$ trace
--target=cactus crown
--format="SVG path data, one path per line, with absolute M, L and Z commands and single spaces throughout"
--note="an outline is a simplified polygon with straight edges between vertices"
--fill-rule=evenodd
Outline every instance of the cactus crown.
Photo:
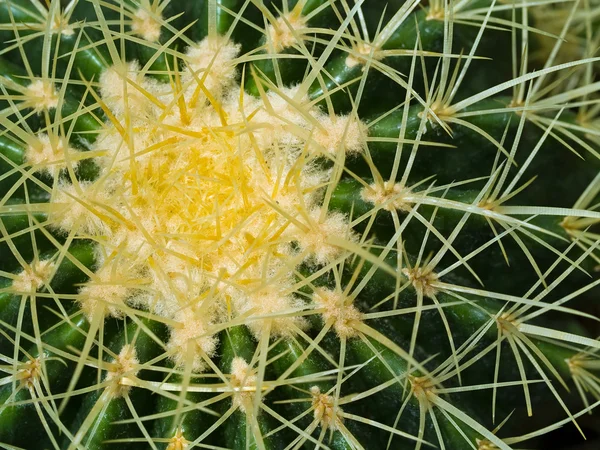
M 599 5 L 596 1 L 424 0 L 204 0 L 200 1 L 0 0 L 0 286 L 0 444 L 13 448 L 102 449 L 106 448 L 365 449 L 403 448 L 510 449 L 525 443 L 544 448 L 544 436 L 568 424 L 585 435 L 580 419 L 600 402 L 597 315 L 599 253 L 600 189 Z

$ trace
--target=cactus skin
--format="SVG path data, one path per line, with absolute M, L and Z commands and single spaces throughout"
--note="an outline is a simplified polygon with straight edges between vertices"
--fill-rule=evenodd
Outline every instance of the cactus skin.
M 354 449 L 478 449 L 543 448 L 543 436 L 563 426 L 587 432 L 578 422 L 600 403 L 600 342 L 595 339 L 600 259 L 600 118 L 597 46 L 599 5 L 596 1 L 534 5 L 508 1 L 176 0 L 76 1 L 0 0 L 0 361 L 0 448 L 155 449 L 221 448 L 275 450 L 307 448 Z

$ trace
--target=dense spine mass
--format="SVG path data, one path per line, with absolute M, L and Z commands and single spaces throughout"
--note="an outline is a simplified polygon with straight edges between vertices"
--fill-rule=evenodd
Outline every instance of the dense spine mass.
M 70 0 L 0 0 L 0 413 L 0 447 L 14 449 L 362 449 L 475 449 L 548 448 L 544 437 L 562 427 L 571 427 L 579 441 L 599 430 L 593 411 L 600 401 L 598 318 L 600 190 L 599 3 L 595 0 L 569 1 L 455 0 Z

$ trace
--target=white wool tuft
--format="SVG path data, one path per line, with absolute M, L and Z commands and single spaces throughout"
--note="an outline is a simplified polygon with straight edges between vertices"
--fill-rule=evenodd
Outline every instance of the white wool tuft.
M 183 78 L 183 81 L 190 84 L 190 94 L 195 91 L 202 92 L 198 87 L 196 79 L 200 80 L 204 88 L 211 93 L 211 95 L 218 98 L 222 95 L 225 88 L 229 87 L 234 83 L 236 74 L 236 65 L 233 60 L 238 56 L 241 46 L 219 36 L 215 38 L 206 38 L 196 45 L 187 49 L 185 60 L 189 69 Z
M 113 382 L 111 386 L 113 398 L 118 398 L 127 394 L 130 390 L 131 386 L 121 383 L 124 377 L 131 376 L 136 376 L 139 371 L 138 366 L 139 363 L 135 347 L 129 344 L 125 344 L 111 365 L 112 366 L 108 371 L 105 380 Z
M 27 267 L 13 279 L 12 290 L 16 292 L 24 292 L 22 293 L 34 292 L 38 290 L 46 283 L 50 283 L 50 278 L 55 271 L 56 265 L 53 261 L 47 260 L 42 260 L 40 261 L 35 261 Z
M 383 185 L 374 183 L 369 186 L 369 188 L 363 188 L 361 192 L 361 198 L 365 201 L 378 206 L 383 205 L 382 208 L 388 211 L 398 210 L 407 212 L 410 211 L 413 203 L 405 200 L 404 197 L 411 194 L 411 191 L 398 182 L 389 187 L 387 182 Z
M 333 396 L 321 393 L 319 386 L 313 386 L 310 390 L 312 398 L 312 405 L 314 418 L 317 420 L 323 429 L 335 430 L 339 428 L 343 420 L 343 411 L 339 406 L 336 408 Z
M 80 234 L 92 235 L 94 236 L 111 234 L 111 226 L 113 224 L 105 210 L 101 209 L 97 204 L 104 205 L 111 203 L 111 193 L 104 191 L 100 189 L 96 190 L 96 186 L 93 183 L 83 182 L 77 187 L 71 184 L 61 183 L 53 193 L 52 202 L 58 208 L 50 213 L 49 220 L 54 226 L 65 231 L 78 229 Z
M 292 283 L 280 280 L 276 285 L 271 284 L 264 288 L 256 291 L 251 291 L 234 298 L 234 305 L 238 313 L 241 315 L 249 314 L 246 324 L 256 338 L 260 338 L 262 330 L 268 325 L 272 336 L 289 336 L 295 333 L 294 329 L 306 327 L 306 323 L 303 318 L 295 315 L 304 306 L 302 302 L 285 292 Z
M 37 137 L 37 141 L 35 144 L 28 146 L 25 152 L 25 158 L 27 162 L 33 166 L 39 166 L 38 171 L 45 173 L 55 178 L 62 169 L 66 168 L 66 164 L 67 154 L 77 152 L 70 147 L 60 138 L 51 139 L 47 134 L 40 133 Z M 78 165 L 76 160 L 72 164 L 74 168 Z
M 251 369 L 246 361 L 240 357 L 236 357 L 232 359 L 231 368 L 231 379 L 230 381 L 233 388 L 238 390 L 233 396 L 233 405 L 240 409 L 241 412 L 245 413 L 252 405 L 254 394 L 253 388 L 257 379 L 256 375 L 252 373 Z M 245 388 L 250 390 L 241 390 Z
M 24 93 L 25 101 L 36 113 L 40 113 L 45 110 L 55 109 L 58 105 L 59 99 L 58 94 L 52 82 L 45 80 L 35 80 L 25 89 Z
M 158 107 L 150 98 L 156 99 L 162 95 L 162 86 L 155 80 L 144 77 L 139 64 L 136 60 L 128 63 L 120 63 L 109 68 L 102 73 L 99 80 L 102 99 L 115 115 L 119 117 L 126 113 L 137 119 L 145 117 Z
M 119 278 L 124 273 L 128 273 L 125 267 L 120 267 L 121 271 L 113 273 L 111 264 L 106 264 L 96 271 L 92 279 L 89 281 L 80 289 L 78 299 L 81 305 L 82 312 L 91 320 L 93 316 L 100 313 L 107 316 L 118 317 L 122 317 L 122 308 L 132 293 L 132 289 L 125 284 L 123 279 Z
M 145 40 L 152 42 L 158 41 L 161 31 L 161 25 L 162 17 L 160 16 L 150 14 L 147 10 L 140 8 L 135 13 L 132 19 L 131 29 L 133 33 L 141 37 Z
M 364 146 L 364 138 L 367 134 L 366 127 L 358 120 L 351 116 L 338 116 L 320 115 L 318 119 L 323 129 L 316 129 L 313 138 L 318 147 L 321 152 L 334 155 L 340 151 L 343 153 L 350 155 L 361 153 Z
M 204 370 L 206 366 L 205 360 L 202 355 L 212 356 L 216 348 L 217 340 L 210 331 L 211 319 L 204 313 L 198 313 L 193 308 L 189 307 L 176 312 L 174 319 L 178 322 L 179 326 L 175 327 L 171 330 L 170 340 L 167 344 L 167 348 L 172 354 L 171 358 L 178 367 L 183 367 L 187 363 L 191 364 L 191 367 L 194 372 L 200 372 Z
M 439 279 L 436 273 L 424 267 L 415 267 L 413 268 L 405 268 L 401 271 L 409 280 L 412 284 L 415 290 L 425 297 L 433 297 L 437 293 L 437 289 L 433 284 Z
M 300 247 L 301 251 L 306 254 L 306 259 L 314 262 L 318 264 L 326 264 L 340 257 L 346 250 L 339 246 L 330 243 L 330 238 L 341 238 L 349 243 L 356 243 L 356 236 L 350 231 L 347 219 L 345 215 L 340 213 L 327 213 L 324 220 L 320 220 L 321 209 L 317 207 L 310 211 L 308 224 L 306 224 L 306 228 L 295 226 L 290 227 L 290 237 L 294 236 Z
M 364 42 L 361 42 L 354 46 L 354 54 L 349 54 L 345 60 L 345 64 L 348 68 L 352 68 L 358 65 L 363 66 L 366 62 L 366 58 L 370 56 L 374 60 L 379 60 L 383 58 L 382 54 L 375 49 L 369 44 Z M 371 56 L 371 51 L 373 53 Z M 363 70 L 363 67 L 360 68 Z
M 283 16 L 277 17 L 275 24 L 270 24 L 267 28 L 267 36 L 268 42 L 272 45 L 274 50 L 278 53 L 292 46 L 297 43 L 298 39 L 302 39 L 302 32 L 305 27 L 306 29 L 306 20 L 302 15 L 288 14 Z
M 340 338 L 350 338 L 356 336 L 357 333 L 353 323 L 361 321 L 362 314 L 342 292 L 329 290 L 322 288 L 317 288 L 313 295 L 313 301 L 316 307 L 323 310 L 321 314 L 323 318 L 324 322 L 332 322 L 334 329 Z

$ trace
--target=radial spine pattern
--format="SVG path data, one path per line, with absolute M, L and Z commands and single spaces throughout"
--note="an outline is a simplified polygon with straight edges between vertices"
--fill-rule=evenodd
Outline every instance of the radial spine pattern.
M 51 0 L 0 0 L 0 447 L 14 449 L 333 449 L 477 449 L 549 448 L 561 439 L 558 429 L 570 427 L 580 439 L 600 439 L 594 408 L 600 403 L 598 301 L 600 278 L 600 106 L 599 85 L 600 4 L 596 1 L 426 0 Z

